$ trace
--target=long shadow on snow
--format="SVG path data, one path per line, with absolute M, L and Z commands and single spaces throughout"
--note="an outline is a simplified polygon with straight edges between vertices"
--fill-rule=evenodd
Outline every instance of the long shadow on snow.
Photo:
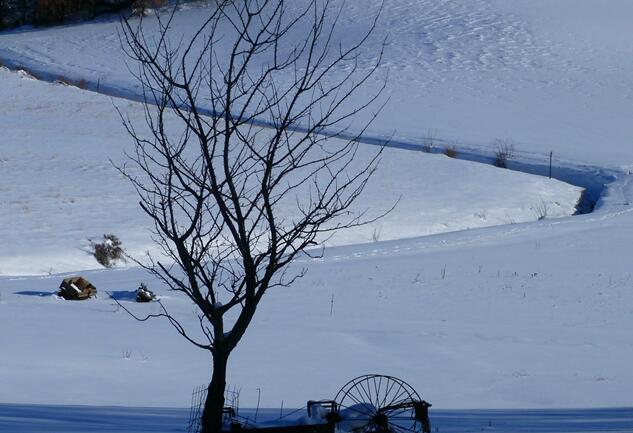
M 56 294 L 56 292 L 33 291 L 32 291 L 20 291 L 18 292 L 14 292 L 14 294 L 24 296 L 44 297 L 48 297 L 52 296 Z
M 115 300 L 117 301 L 136 302 L 136 291 L 109 291 L 108 294 L 110 298 Z
M 68 433 L 116 432 L 156 433 L 179 432 L 185 431 L 190 409 L 78 406 L 38 405 L 16 404 L 0 404 L 0 431 L 28 433 L 50 433 L 62 431 Z M 607 408 L 601 409 L 483 410 L 431 410 L 432 431 L 454 433 L 471 433 L 485 431 L 493 431 L 509 433 L 582 433 L 604 432 L 623 433 L 633 431 L 633 408 Z M 280 409 L 259 409 L 258 414 L 258 421 L 272 423 L 279 418 Z M 240 415 L 253 420 L 255 413 L 254 409 L 240 409 Z M 306 414 L 301 410 L 297 415 L 286 419 L 284 423 L 289 424 Z

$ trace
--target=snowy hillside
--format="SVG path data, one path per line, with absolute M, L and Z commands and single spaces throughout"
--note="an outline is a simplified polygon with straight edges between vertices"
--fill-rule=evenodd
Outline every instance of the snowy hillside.
M 558 158 L 603 164 L 630 165 L 632 157 L 633 75 L 629 73 L 633 64 L 632 46 L 633 30 L 627 18 L 633 14 L 633 3 L 626 0 L 611 0 L 606 8 L 603 0 L 387 0 L 367 59 L 378 55 L 379 43 L 388 38 L 382 71 L 389 73 L 389 105 L 370 132 L 375 135 L 392 134 L 413 142 L 420 142 L 431 128 L 438 137 L 468 145 L 489 147 L 495 138 L 513 138 L 520 150 L 544 155 L 553 150 Z M 0 61 L 7 64 L 24 65 L 52 79 L 62 76 L 75 81 L 84 79 L 90 86 L 118 94 L 138 93 L 135 82 L 131 80 L 121 52 L 117 19 L 104 19 L 99 22 L 45 29 L 24 29 L 0 35 Z M 365 28 L 378 9 L 379 0 L 347 2 L 341 21 L 340 39 L 352 38 Z M 203 5 L 184 6 L 172 24 L 175 38 L 190 34 L 205 17 Z M 143 20 L 147 30 L 154 26 L 153 18 Z M 300 8 L 301 2 L 293 2 L 293 7 Z M 378 77 L 375 86 L 382 85 Z
M 4 141 L 0 155 L 1 205 L 7 210 L 0 215 L 0 275 L 30 275 L 76 271 L 99 266 L 87 251 L 90 239 L 99 239 L 104 233 L 113 233 L 120 237 L 129 253 L 138 257 L 153 248 L 149 232 L 150 221 L 140 211 L 136 194 L 131 185 L 115 168 L 127 162 L 123 152 L 131 148 L 131 142 L 114 107 L 118 106 L 139 125 L 144 121 L 141 104 L 108 97 L 59 84 L 44 83 L 0 69 L 0 96 L 13 109 L 0 112 Z M 378 172 L 366 189 L 366 199 L 356 207 L 356 212 L 368 209 L 371 215 L 378 215 L 397 204 L 393 212 L 376 223 L 336 236 L 327 242 L 331 245 L 339 245 L 397 239 L 464 229 L 536 220 L 544 216 L 556 218 L 573 214 L 580 195 L 580 189 L 557 181 L 494 168 L 490 166 L 450 159 L 443 155 L 430 155 L 417 151 L 386 149 Z M 371 156 L 377 150 L 369 146 L 366 155 Z M 459 177 L 452 176 L 455 169 L 461 173 Z M 287 207 L 286 215 L 293 206 L 292 202 Z
M 399 203 L 386 218 L 330 239 L 322 259 L 300 258 L 291 269 L 308 271 L 293 287 L 269 292 L 230 364 L 228 383 L 240 391 L 241 406 L 273 408 L 303 406 L 308 398 L 331 398 L 346 381 L 360 374 L 378 372 L 402 377 L 434 405 L 445 431 L 523 431 L 525 417 L 534 416 L 542 431 L 599 431 L 608 424 L 610 431 L 630 431 L 632 415 L 621 407 L 631 407 L 633 342 L 633 281 L 630 261 L 633 242 L 633 73 L 633 27 L 629 24 L 633 3 L 626 0 L 388 0 L 368 52 L 370 62 L 386 36 L 386 52 L 380 76 L 369 86 L 377 89 L 387 72 L 389 104 L 362 140 L 371 144 L 395 136 L 359 207 L 376 213 Z M 139 90 L 123 63 L 116 18 L 106 17 L 93 22 L 49 28 L 23 28 L 0 33 L 0 81 L 0 253 L 0 404 L 0 428 L 40 431 L 37 418 L 66 426 L 52 405 L 92 405 L 98 408 L 68 409 L 84 420 L 75 431 L 107 431 L 109 424 L 91 425 L 93 418 L 109 413 L 105 406 L 182 408 L 189 404 L 192 389 L 210 378 L 210 356 L 187 343 L 164 321 L 135 322 L 110 297 L 140 313 L 157 311 L 156 304 L 132 304 L 135 289 L 144 280 L 185 324 L 198 325 L 191 305 L 130 264 L 101 270 L 87 251 L 89 240 L 115 232 L 131 254 L 137 256 L 154 249 L 132 188 L 114 169 L 131 143 L 113 106 L 140 122 Z M 347 1 L 338 38 L 356 36 L 378 8 L 379 0 Z M 68 303 L 53 295 L 63 277 L 81 273 L 98 287 L 98 299 Z M 195 2 L 182 7 L 174 19 L 174 33 L 188 35 L 210 6 Z M 516 142 L 512 170 L 497 169 L 488 164 L 496 137 Z M 182 422 L 183 412 L 171 409 L 143 409 L 138 416 L 164 416 L 166 430 Z M 597 202 L 593 213 L 572 216 L 584 186 Z M 518 409 L 496 414 L 510 424 L 491 424 L 486 412 L 451 412 L 446 409 Z M 126 409 L 116 409 L 114 432 L 133 418 Z M 575 411 L 523 412 L 548 408 L 595 408 L 583 418 Z M 528 173 L 545 174 L 551 150 L 555 181 Z M 61 77 L 70 83 L 85 80 L 86 90 L 53 82 Z M 455 146 L 458 160 L 440 154 L 443 146 Z M 362 144 L 360 160 L 373 154 L 377 146 Z M 433 135 L 435 154 L 418 151 Z M 143 24 L 151 32 L 155 18 L 146 17 Z M 29 69 L 40 81 L 17 69 Z
M 362 372 L 386 372 L 405 378 L 438 408 L 513 408 L 629 406 L 633 379 L 629 361 L 632 356 L 633 280 L 629 266 L 629 253 L 633 235 L 630 211 L 504 226 L 403 240 L 328 249 L 324 260 L 297 262 L 298 267 L 308 266 L 308 275 L 291 288 L 273 291 L 265 298 L 251 329 L 234 355 L 228 382 L 241 390 L 241 404 L 250 408 L 256 403 L 258 387 L 262 390 L 262 407 L 302 406 L 307 398 L 325 398 L 334 394 L 344 382 Z M 208 355 L 184 342 L 163 320 L 138 324 L 106 297 L 107 290 L 126 303 L 142 280 L 159 291 L 169 309 L 192 326 L 197 321 L 188 302 L 163 290 L 140 270 L 82 272 L 101 291 L 97 300 L 78 303 L 61 301 L 52 295 L 62 277 L 0 278 L 2 346 L 0 401 L 30 403 L 179 406 L 187 405 L 191 389 L 207 376 Z M 136 312 L 155 311 L 155 305 L 127 303 Z

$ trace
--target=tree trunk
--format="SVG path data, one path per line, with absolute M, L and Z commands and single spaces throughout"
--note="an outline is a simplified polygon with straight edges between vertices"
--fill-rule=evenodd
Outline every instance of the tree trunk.
M 213 372 L 212 379 L 209 385 L 202 417 L 202 433 L 220 433 L 222 428 L 224 401 L 224 397 L 226 382 L 226 376 L 228 356 L 214 352 L 213 355 Z

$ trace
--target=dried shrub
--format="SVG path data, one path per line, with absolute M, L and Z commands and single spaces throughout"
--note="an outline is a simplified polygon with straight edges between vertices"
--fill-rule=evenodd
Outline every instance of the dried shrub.
M 107 268 L 112 267 L 118 261 L 125 261 L 124 252 L 122 247 L 122 243 L 118 237 L 113 234 L 105 234 L 103 237 L 103 241 L 98 243 L 90 240 L 90 244 L 93 256 L 94 256 L 98 263 Z
M 532 206 L 531 208 L 535 215 L 539 221 L 544 219 L 547 218 L 548 214 L 548 207 L 547 203 L 543 200 L 541 200 L 541 201 Z
M 493 162 L 494 166 L 501 168 L 507 168 L 508 160 L 512 158 L 514 153 L 514 143 L 510 140 L 501 140 L 499 139 L 495 141 L 496 149 L 495 154 L 495 158 Z
M 456 148 L 452 146 L 451 147 L 445 148 L 443 152 L 444 154 L 445 155 L 450 158 L 456 158 L 458 154 L 458 152 Z
M 57 83 L 68 86 L 73 86 L 78 88 L 84 90 L 87 88 L 87 81 L 83 78 L 76 81 L 73 80 L 65 76 L 61 75 L 60 74 L 55 81 L 55 83 Z

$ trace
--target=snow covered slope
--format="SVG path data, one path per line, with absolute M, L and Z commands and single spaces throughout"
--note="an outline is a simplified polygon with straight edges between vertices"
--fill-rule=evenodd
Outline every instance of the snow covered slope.
M 3 126 L 3 143 L 0 152 L 0 205 L 4 210 L 0 215 L 0 275 L 30 275 L 91 269 L 98 266 L 87 251 L 88 239 L 98 239 L 105 233 L 116 233 L 131 254 L 138 256 L 153 248 L 149 233 L 149 221 L 139 209 L 136 192 L 114 167 L 125 164 L 124 150 L 130 149 L 131 142 L 113 105 L 118 106 L 139 125 L 144 124 L 141 104 L 111 98 L 64 85 L 44 83 L 0 69 L 0 96 L 11 109 L 0 111 L 0 122 Z M 403 238 L 464 229 L 534 220 L 544 216 L 559 217 L 573 214 L 580 195 L 580 189 L 555 180 L 497 169 L 491 166 L 449 159 L 443 155 L 431 155 L 416 151 L 386 149 L 380 168 L 366 190 L 365 200 L 356 207 L 358 211 L 369 209 L 370 215 L 378 215 L 398 203 L 394 211 L 377 223 L 338 235 L 329 241 L 330 246 Z M 369 145 L 363 153 L 370 157 L 378 149 Z M 286 213 L 294 206 L 293 198 Z
M 422 142 L 428 130 L 466 150 L 486 151 L 495 137 L 516 139 L 522 162 L 542 161 L 554 149 L 557 167 L 572 168 L 614 181 L 601 198 L 598 213 L 516 224 L 536 217 L 534 210 L 542 197 L 550 211 L 568 215 L 579 191 L 567 185 L 431 155 L 393 150 L 385 154 L 384 171 L 368 189 L 367 204 L 378 208 L 402 195 L 400 207 L 379 225 L 341 237 L 322 259 L 296 262 L 309 271 L 293 288 L 270 292 L 232 361 L 228 382 L 241 391 L 241 406 L 254 406 L 261 390 L 262 407 L 302 406 L 308 398 L 330 398 L 346 380 L 361 373 L 380 372 L 403 377 L 437 408 L 631 407 L 633 313 L 633 281 L 630 268 L 633 222 L 632 145 L 633 83 L 629 17 L 633 8 L 629 1 L 571 0 L 388 0 L 376 41 L 390 33 L 384 71 L 389 70 L 391 104 L 370 133 L 381 137 L 394 131 L 403 141 Z M 184 322 L 196 324 L 191 305 L 134 268 L 81 272 L 100 289 L 99 299 L 82 303 L 65 303 L 52 295 L 64 274 L 95 266 L 83 250 L 86 238 L 116 231 L 134 254 L 150 247 L 129 188 L 108 165 L 127 145 L 108 98 L 70 88 L 41 84 L 0 70 L 0 94 L 10 110 L 0 110 L 3 133 L 0 160 L 3 201 L 0 222 L 0 338 L 0 402 L 186 407 L 192 388 L 209 377 L 209 357 L 182 341 L 165 322 L 136 323 L 115 305 L 105 292 L 127 303 L 140 282 L 145 280 Z M 9 65 L 24 64 L 45 78 L 87 79 L 87 86 L 133 98 L 137 92 L 121 61 L 115 19 L 50 29 L 26 29 L 0 34 L 0 58 Z M 354 33 L 376 9 L 378 1 L 348 2 L 343 36 Z M 177 30 L 185 32 L 200 20 L 205 6 L 195 5 L 177 14 Z M 606 411 L 581 425 L 585 431 L 599 430 L 619 415 Z M 133 116 L 139 114 L 133 103 L 119 101 Z M 129 304 L 139 312 L 151 311 L 157 306 Z M 504 226 L 438 233 L 500 223 Z M 492 430 L 510 431 L 514 427 L 491 425 Z M 628 424 L 615 424 L 612 429 L 628 430 Z M 451 425 L 464 426 L 463 417 Z
M 395 133 L 400 138 L 419 143 L 430 128 L 438 137 L 458 141 L 463 146 L 490 147 L 493 139 L 509 137 L 517 141 L 519 150 L 544 154 L 554 151 L 557 157 L 595 163 L 631 166 L 633 162 L 633 124 L 629 121 L 633 116 L 633 48 L 629 42 L 633 37 L 633 29 L 628 20 L 633 12 L 633 4 L 626 0 L 612 0 L 606 8 L 603 0 L 440 0 L 386 0 L 383 14 L 368 54 L 368 60 L 377 54 L 378 44 L 388 38 L 383 70 L 389 72 L 389 105 L 371 131 L 375 135 Z M 0 59 L 8 64 L 23 64 L 49 78 L 64 76 L 74 80 L 85 79 L 89 85 L 120 94 L 133 94 L 138 92 L 125 67 L 117 32 L 117 19 L 105 19 L 99 22 L 45 29 L 24 29 L 0 34 Z M 346 3 L 339 37 L 345 39 L 357 34 L 378 10 L 379 0 Z M 173 25 L 175 36 L 188 35 L 204 17 L 205 5 L 188 6 L 177 15 Z M 153 18 L 146 18 L 144 25 L 150 30 Z M 299 8 L 302 2 L 292 2 L 291 7 Z
M 241 405 L 252 408 L 257 402 L 257 387 L 262 390 L 262 407 L 302 406 L 307 398 L 331 397 L 347 379 L 366 372 L 389 372 L 405 379 L 439 408 L 508 408 L 629 406 L 633 376 L 629 361 L 633 355 L 633 287 L 629 259 L 633 235 L 631 211 L 471 230 L 411 239 L 327 249 L 324 260 L 298 262 L 295 267 L 307 267 L 308 275 L 291 288 L 272 291 L 264 300 L 252 326 L 232 359 L 228 381 L 241 391 Z M 63 276 L 0 279 L 0 348 L 0 401 L 10 402 L 144 406 L 187 406 L 191 389 L 209 376 L 209 356 L 184 342 L 164 321 L 137 323 L 105 296 L 108 291 L 125 303 L 142 280 L 162 294 L 168 309 L 195 328 L 196 319 L 188 302 L 167 292 L 137 269 L 83 272 L 100 290 L 99 299 L 80 303 L 62 301 L 51 295 Z M 152 304 L 126 304 L 139 313 L 155 310 Z

